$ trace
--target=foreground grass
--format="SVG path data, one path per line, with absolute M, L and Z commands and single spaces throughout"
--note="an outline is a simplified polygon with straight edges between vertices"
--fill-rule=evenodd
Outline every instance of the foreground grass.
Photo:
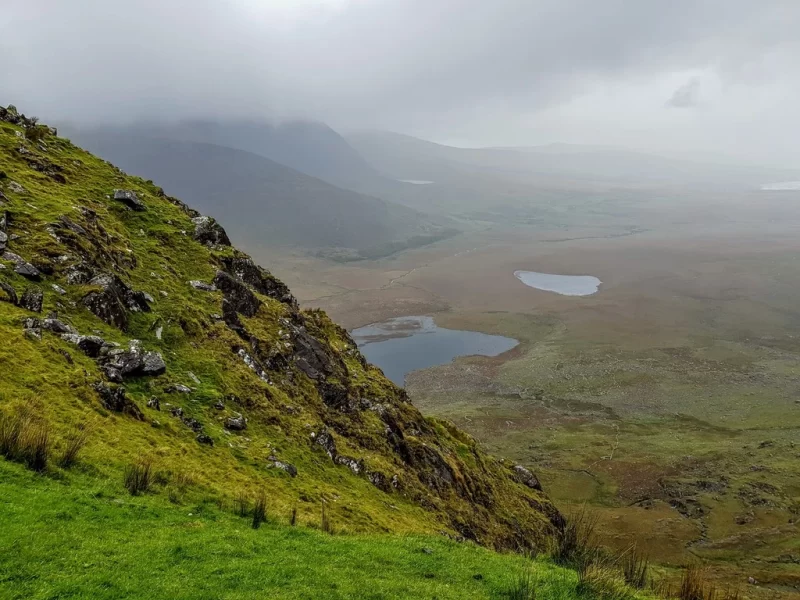
M 114 598 L 282 598 L 370 599 L 421 598 L 505 598 L 521 572 L 530 570 L 537 582 L 537 598 L 577 598 L 577 574 L 544 561 L 530 561 L 518 555 L 498 554 L 470 544 L 459 544 L 437 536 L 327 535 L 311 527 L 290 527 L 274 518 L 255 531 L 250 522 L 201 499 L 180 506 L 159 495 L 128 496 L 119 483 L 68 471 L 49 476 L 36 475 L 0 458 L 0 598 Z

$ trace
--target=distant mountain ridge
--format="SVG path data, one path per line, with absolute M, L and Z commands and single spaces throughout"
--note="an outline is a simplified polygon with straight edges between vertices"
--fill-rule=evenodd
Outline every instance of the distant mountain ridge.
M 389 253 L 395 248 L 422 243 L 448 233 L 447 229 L 423 214 L 407 207 L 341 188 L 251 152 L 211 143 L 156 137 L 156 131 L 145 129 L 154 136 L 132 133 L 128 128 L 110 128 L 83 130 L 66 128 L 64 132 L 77 143 L 117 164 L 127 172 L 160 182 L 167 192 L 189 199 L 203 211 L 216 217 L 230 229 L 232 236 L 249 248 L 273 245 L 292 245 L 311 249 L 336 248 L 366 251 L 368 255 L 380 255 L 384 246 Z M 210 137 L 221 138 L 223 131 L 219 131 Z

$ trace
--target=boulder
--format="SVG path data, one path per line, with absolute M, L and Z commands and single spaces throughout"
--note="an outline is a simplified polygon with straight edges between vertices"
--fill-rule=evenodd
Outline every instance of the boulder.
M 256 265 L 249 257 L 243 256 L 221 258 L 224 271 L 251 287 L 257 292 L 282 302 L 297 307 L 297 302 L 286 285 L 262 268 Z
M 131 340 L 127 350 L 117 348 L 109 351 L 106 357 L 104 366 L 117 369 L 122 376 L 134 375 L 155 376 L 163 374 L 166 370 L 166 366 L 160 353 L 150 351 L 146 352 L 142 351 L 140 340 Z
M 172 393 L 174 392 L 188 394 L 192 392 L 192 389 L 187 386 L 180 384 L 174 384 L 164 389 L 165 393 Z
M 215 219 L 207 216 L 199 216 L 191 219 L 195 226 L 194 239 L 208 246 L 230 246 L 231 242 L 224 229 L 219 225 Z
M 227 321 L 229 313 L 241 314 L 247 317 L 254 317 L 261 305 L 261 302 L 249 288 L 242 282 L 236 279 L 224 271 L 218 271 L 214 280 L 214 285 L 223 292 L 223 315 Z
M 114 386 L 103 383 L 97 383 L 94 387 L 99 396 L 103 406 L 112 411 L 127 414 L 139 420 L 144 420 L 144 415 L 136 404 L 127 397 L 125 388 L 121 386 Z
M 268 460 L 269 466 L 280 469 L 286 472 L 293 478 L 297 476 L 298 472 L 297 468 L 293 465 L 279 460 L 272 455 Z
M 57 334 L 73 334 L 77 333 L 74 328 L 58 319 L 57 315 L 53 313 L 42 321 L 42 328 Z
M 149 312 L 150 308 L 143 293 L 132 291 L 117 275 L 101 274 L 92 278 L 88 283 L 93 286 L 99 287 L 99 291 L 92 291 L 85 295 L 82 301 L 86 308 L 107 323 L 126 332 L 128 325 L 128 311 L 135 312 Z
M 242 431 L 246 429 L 247 425 L 247 420 L 241 413 L 237 413 L 232 417 L 230 417 L 225 420 L 225 428 L 235 431 Z
M 192 280 L 188 282 L 192 288 L 202 291 L 213 292 L 217 289 L 214 285 L 210 284 L 197 280 Z
M 65 295 L 67 292 L 63 288 L 56 284 L 51 284 L 51 288 L 57 293 L 60 295 Z
M 89 282 L 94 275 L 93 269 L 85 262 L 81 262 L 68 268 L 66 272 L 66 281 L 70 284 L 84 284 Z
M 294 359 L 296 364 L 306 375 L 312 379 L 318 380 L 323 378 L 331 373 L 333 369 L 333 362 L 327 350 L 323 344 L 302 329 L 298 328 L 295 332 L 294 339 L 294 348 L 295 346 Z
M 338 454 L 334 438 L 327 429 L 323 429 L 322 431 L 316 434 L 312 433 L 313 444 L 319 446 L 324 450 L 331 460 L 335 460 L 335 458 Z
M 516 480 L 530 488 L 540 491 L 542 490 L 541 484 L 536 476 L 529 470 L 521 465 L 515 465 L 512 469 L 515 475 Z
M 213 446 L 214 443 L 212 438 L 205 433 L 201 433 L 196 436 L 196 441 L 201 444 L 212 446 Z
M 73 333 L 66 333 L 61 336 L 63 340 L 78 346 L 78 348 L 88 356 L 92 358 L 96 358 L 100 356 L 101 352 L 106 344 L 105 340 L 97 336 L 86 336 Z
M 41 324 L 39 319 L 33 317 L 24 319 L 23 326 L 24 334 L 31 339 L 37 341 L 41 340 L 42 336 Z
M 153 396 L 148 400 L 147 405 L 147 407 L 150 408 L 160 411 L 160 401 L 158 397 L 154 396 Z
M 133 210 L 138 211 L 142 211 L 146 210 L 145 204 L 140 200 L 135 192 L 129 190 L 115 189 L 113 195 L 113 199 L 121 202 Z
M 8 241 L 8 236 L 6 232 L 1 230 L 0 231 L 0 253 L 2 253 L 6 249 Z
M 43 290 L 37 286 L 31 286 L 25 290 L 19 301 L 19 306 L 33 312 L 41 312 L 43 303 Z
M 34 266 L 15 253 L 10 252 L 6 250 L 2 255 L 2 258 L 11 262 L 15 265 L 14 270 L 17 273 L 27 278 L 38 281 L 40 279 L 41 275 L 40 271 Z
M 6 293 L 7 297 L 7 301 L 14 305 L 18 305 L 18 298 L 15 289 L 9 284 L 4 282 L 0 282 L 0 289 Z

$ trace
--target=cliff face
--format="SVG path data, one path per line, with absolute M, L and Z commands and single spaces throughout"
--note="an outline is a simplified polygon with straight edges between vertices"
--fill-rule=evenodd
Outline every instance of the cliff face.
M 225 500 L 264 489 L 273 513 L 297 511 L 301 521 L 314 522 L 324 501 L 336 526 L 349 531 L 439 531 L 494 546 L 513 549 L 540 546 L 562 520 L 530 471 L 486 456 L 473 439 L 450 424 L 423 417 L 396 386 L 365 360 L 348 334 L 320 311 L 301 310 L 286 286 L 231 245 L 224 230 L 211 218 L 201 215 L 151 183 L 128 175 L 56 136 L 55 132 L 20 115 L 12 107 L 0 110 L 0 409 L 7 416 L 22 411 L 49 425 L 55 446 L 64 444 L 74 430 L 86 430 L 89 440 L 83 460 L 85 467 L 114 479 L 129 462 L 146 457 L 161 474 L 164 487 L 180 479 L 213 498 Z

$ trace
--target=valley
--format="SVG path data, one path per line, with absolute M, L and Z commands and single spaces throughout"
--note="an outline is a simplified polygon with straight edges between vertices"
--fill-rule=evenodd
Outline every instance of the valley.
M 635 543 L 660 564 L 675 568 L 698 560 L 709 561 L 719 582 L 746 583 L 749 576 L 761 584 L 747 589 L 757 597 L 794 592 L 800 584 L 800 472 L 800 315 L 794 302 L 800 290 L 800 211 L 794 196 L 761 196 L 762 219 L 744 199 L 702 209 L 646 202 L 622 224 L 590 223 L 576 210 L 573 225 L 544 227 L 497 224 L 385 260 L 339 266 L 308 257 L 290 256 L 274 259 L 275 269 L 297 291 L 303 304 L 323 308 L 349 328 L 407 315 L 430 314 L 440 327 L 514 337 L 522 344 L 498 357 L 462 357 L 448 364 L 409 373 L 405 383 L 412 400 L 426 414 L 448 418 L 472 434 L 492 452 L 527 465 L 541 475 L 545 487 L 566 514 L 586 503 L 597 514 L 605 543 L 621 550 Z M 593 275 L 603 281 L 598 292 L 585 296 L 567 296 L 526 287 L 514 274 L 518 269 L 565 275 Z

